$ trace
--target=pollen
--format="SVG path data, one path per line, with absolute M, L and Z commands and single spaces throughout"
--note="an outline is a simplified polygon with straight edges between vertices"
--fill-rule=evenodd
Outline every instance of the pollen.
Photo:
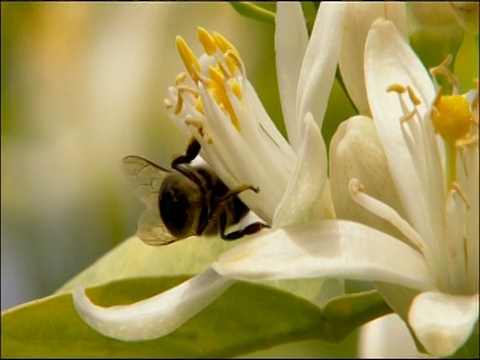
M 221 71 L 216 67 L 210 66 L 208 70 L 209 70 L 209 75 L 210 77 L 217 86 L 223 86 L 224 80 L 225 82 L 225 77 Z
M 204 114 L 204 110 L 203 103 L 200 98 L 201 97 L 198 97 L 195 102 L 195 106 L 196 110 L 198 110 L 200 113 Z
M 446 141 L 453 144 L 462 139 L 468 136 L 473 122 L 473 118 L 468 101 L 462 95 L 441 95 L 439 94 L 434 103 L 431 116 L 433 124 L 436 130 L 442 137 Z
M 387 92 L 396 92 L 400 94 L 402 94 L 406 92 L 407 90 L 407 88 L 400 84 L 396 84 L 396 83 L 391 85 L 387 88 Z
M 211 56 L 212 55 L 217 51 L 217 45 L 214 38 L 209 34 L 207 30 L 199 26 L 197 30 L 198 34 L 198 39 L 199 41 L 202 45 L 206 53 L 207 54 Z
M 242 88 L 238 81 L 235 79 L 230 79 L 232 80 L 228 83 L 233 93 L 237 98 L 237 99 L 242 100 L 243 95 L 242 92 Z
M 175 85 L 177 89 L 177 100 L 175 104 L 169 104 L 167 108 L 173 108 L 175 115 L 185 116 L 184 109 L 196 109 L 200 114 L 205 115 L 205 107 L 200 96 L 200 86 L 204 87 L 217 105 L 219 110 L 223 112 L 235 128 L 240 131 L 240 122 L 233 103 L 238 104 L 232 96 L 241 101 L 243 100 L 243 93 L 241 77 L 245 75 L 244 67 L 237 49 L 223 36 L 217 32 L 210 33 L 202 27 L 197 27 L 198 40 L 204 49 L 204 53 L 199 57 L 195 56 L 191 48 L 181 36 L 177 36 L 176 45 L 187 72 L 179 74 L 175 80 Z M 189 78 L 193 81 L 193 85 Z
M 177 36 L 176 41 L 177 48 L 179 53 L 188 72 L 193 80 L 197 83 L 199 79 L 197 75 L 200 71 L 200 64 L 198 60 L 193 52 L 185 41 L 181 36 Z
M 214 38 L 216 43 L 223 53 L 227 53 L 230 50 L 237 54 L 238 56 L 238 52 L 236 48 L 222 35 L 214 31 L 213 36 Z

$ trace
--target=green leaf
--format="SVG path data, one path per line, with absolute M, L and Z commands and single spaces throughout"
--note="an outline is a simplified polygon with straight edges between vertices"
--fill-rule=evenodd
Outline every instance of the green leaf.
M 332 341 L 339 341 L 363 322 L 371 320 L 371 316 L 378 316 L 380 307 L 377 296 L 370 293 L 366 295 L 348 296 L 345 300 L 335 299 L 328 304 L 324 312 L 309 302 L 284 292 L 260 285 L 237 283 L 207 308 L 170 335 L 156 340 L 141 342 L 124 342 L 104 337 L 93 330 L 81 320 L 75 312 L 70 294 L 61 294 L 32 302 L 7 311 L 2 314 L 2 357 L 100 357 L 104 358 L 121 357 L 137 358 L 162 357 L 231 357 L 289 342 L 311 339 L 326 339 Z M 187 277 L 143 278 L 119 281 L 87 290 L 88 296 L 97 304 L 107 306 L 132 303 L 159 293 L 187 279 Z
M 344 338 L 354 329 L 376 318 L 392 313 L 391 309 L 385 302 L 377 291 L 369 291 L 365 292 L 347 295 L 333 299 L 326 305 L 323 312 L 326 319 L 329 319 L 333 325 L 330 332 L 324 332 L 324 339 L 331 341 L 337 341 Z M 329 334 L 331 338 L 326 338 Z
M 93 264 L 69 281 L 56 292 L 60 293 L 71 290 L 77 285 L 85 287 L 91 287 L 123 279 L 136 278 L 150 276 L 172 276 L 192 274 L 196 274 L 204 270 L 217 258 L 220 253 L 245 241 L 250 241 L 246 238 L 232 242 L 224 241 L 219 238 L 202 238 L 194 237 L 163 247 L 154 247 L 148 246 L 135 237 L 131 237 L 107 253 Z M 340 280 L 332 279 L 302 279 L 300 280 L 276 281 L 264 282 L 263 284 L 288 292 L 321 306 L 331 298 L 343 294 L 343 285 Z
M 275 12 L 270 11 L 255 4 L 251 2 L 230 2 L 230 4 L 240 15 L 257 20 L 258 21 L 271 25 L 275 25 Z

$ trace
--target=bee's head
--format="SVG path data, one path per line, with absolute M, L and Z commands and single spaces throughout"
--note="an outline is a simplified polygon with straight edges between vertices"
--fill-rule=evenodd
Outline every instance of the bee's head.
M 195 234 L 199 224 L 203 207 L 203 202 L 204 196 L 200 187 L 193 181 L 181 174 L 177 173 L 173 173 L 166 177 L 163 182 L 159 192 L 159 210 L 162 221 L 171 234 L 179 238 L 183 238 Z

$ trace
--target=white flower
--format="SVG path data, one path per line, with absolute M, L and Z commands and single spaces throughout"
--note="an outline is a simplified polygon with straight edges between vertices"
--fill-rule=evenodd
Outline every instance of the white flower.
M 277 69 L 282 104 L 289 142 L 284 139 L 268 116 L 248 79 L 238 51 L 220 34 L 211 35 L 203 29 L 199 29 L 199 39 L 206 51 L 198 60 L 182 38 L 177 38 L 177 46 L 188 72 L 177 77 L 175 86 L 169 89 L 169 97 L 166 102 L 170 117 L 181 126 L 188 137 L 193 135 L 202 145 L 201 156 L 231 189 L 243 184 L 259 186 L 259 193 L 245 192 L 239 195 L 243 202 L 260 217 L 274 228 L 326 216 L 332 217 L 330 200 L 326 183 L 327 169 L 326 148 L 320 131 L 337 64 L 342 36 L 345 7 L 340 3 L 322 3 L 309 40 L 300 3 L 278 3 L 277 8 L 277 22 L 275 38 Z M 104 335 L 127 341 L 151 339 L 169 334 L 209 304 L 233 283 L 232 279 L 221 276 L 211 267 L 190 280 L 162 294 L 129 306 L 119 306 L 107 309 L 92 304 L 80 286 L 75 290 L 73 296 L 76 309 L 84 321 Z M 261 263 L 257 263 L 255 268 L 262 272 Z
M 359 222 L 340 220 L 313 221 L 306 224 L 294 225 L 262 234 L 253 241 L 239 246 L 223 254 L 213 266 L 218 273 L 238 279 L 255 280 L 313 277 L 336 277 L 372 281 L 385 299 L 408 323 L 426 350 L 434 356 L 445 356 L 453 353 L 468 339 L 478 318 L 478 265 L 479 261 L 478 202 L 479 173 L 478 164 L 478 90 L 468 93 L 466 97 L 455 95 L 451 97 L 438 95 L 430 77 L 417 57 L 390 21 L 378 20 L 371 26 L 365 46 L 365 83 L 370 110 L 375 123 L 365 117 L 357 117 L 343 124 L 337 136 L 347 133 L 346 140 L 355 143 L 355 134 L 366 137 L 361 144 L 364 154 L 349 144 L 338 140 L 331 150 L 331 185 L 340 194 L 349 192 L 350 196 L 363 209 L 360 213 L 351 203 L 335 201 L 337 214 Z M 350 168 L 337 160 L 350 156 Z M 369 156 L 377 158 L 372 165 Z M 349 172 L 342 179 L 341 172 Z

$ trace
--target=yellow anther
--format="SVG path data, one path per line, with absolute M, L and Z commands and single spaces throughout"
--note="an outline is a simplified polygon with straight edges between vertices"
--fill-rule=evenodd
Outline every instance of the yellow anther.
M 220 61 L 217 64 L 219 70 L 223 73 L 225 77 L 230 78 L 233 76 L 231 71 L 229 70 L 228 66 L 226 66 L 224 62 Z
M 236 79 L 233 79 L 229 80 L 228 84 L 232 90 L 233 94 L 238 98 L 236 99 L 242 100 L 243 97 L 242 88 L 241 86 Z
M 414 118 L 415 114 L 416 114 L 415 110 L 413 110 L 409 113 L 404 115 L 400 118 L 400 122 L 403 123 L 408 121 Z
M 181 36 L 176 36 L 176 43 L 178 51 L 188 72 L 193 80 L 197 83 L 198 81 L 198 77 L 197 75 L 200 71 L 200 64 L 198 60 L 193 52 L 185 41 Z
M 409 86 L 407 86 L 407 88 L 408 94 L 411 100 L 414 105 L 418 105 L 421 104 L 421 100 L 419 98 L 415 93 L 413 89 Z
M 238 52 L 234 46 L 222 35 L 216 32 L 214 32 L 213 35 L 215 42 L 222 52 L 225 53 L 229 50 L 231 50 L 236 53 L 238 54 Z
M 225 77 L 219 69 L 215 67 L 211 66 L 210 65 L 208 69 L 210 78 L 215 82 L 218 86 L 223 87 L 224 81 L 225 81 Z
M 235 74 L 238 70 L 238 68 L 236 60 L 235 60 L 232 52 L 229 52 L 224 55 L 224 59 L 227 66 L 230 74 Z
M 437 96 L 432 109 L 432 114 L 431 116 L 433 124 L 436 130 L 443 138 L 446 141 L 453 144 L 458 140 L 467 136 L 473 123 L 473 118 L 468 101 L 462 95 L 447 95 L 443 96 Z
M 396 92 L 400 94 L 402 94 L 407 91 L 407 88 L 402 85 L 398 84 L 392 84 L 387 88 L 387 92 Z
M 181 112 L 184 103 L 183 96 L 184 93 L 191 93 L 196 97 L 198 97 L 198 92 L 193 88 L 186 86 L 181 85 L 177 87 L 177 102 L 174 113 L 177 115 Z
M 198 92 L 197 92 L 196 88 L 194 88 L 189 86 L 183 85 L 179 85 L 177 88 L 179 93 L 190 93 L 194 95 L 194 96 L 198 96 Z
M 225 55 L 225 59 L 230 69 L 230 65 L 231 66 L 235 69 L 232 72 L 236 71 L 238 69 L 243 69 L 243 64 L 238 52 L 228 51 Z M 232 65 L 228 64 L 230 62 L 234 63 Z
M 175 83 L 177 86 L 182 84 L 186 78 L 187 76 L 188 75 L 184 72 L 181 72 L 175 79 Z
M 200 113 L 204 114 L 204 111 L 203 102 L 202 102 L 200 97 L 199 96 L 196 100 L 195 105 L 196 111 L 197 109 Z
M 217 50 L 217 46 L 215 42 L 215 39 L 209 34 L 207 30 L 201 27 L 197 27 L 198 38 L 199 42 L 203 45 L 205 52 L 209 55 L 213 55 Z
M 196 129 L 200 135 L 200 136 L 204 137 L 205 136 L 202 123 L 200 120 L 194 119 L 189 115 L 187 115 L 185 119 L 185 124 L 188 126 L 190 126 Z
M 173 106 L 173 104 L 169 99 L 165 98 L 164 100 L 164 104 L 167 110 L 172 108 Z

